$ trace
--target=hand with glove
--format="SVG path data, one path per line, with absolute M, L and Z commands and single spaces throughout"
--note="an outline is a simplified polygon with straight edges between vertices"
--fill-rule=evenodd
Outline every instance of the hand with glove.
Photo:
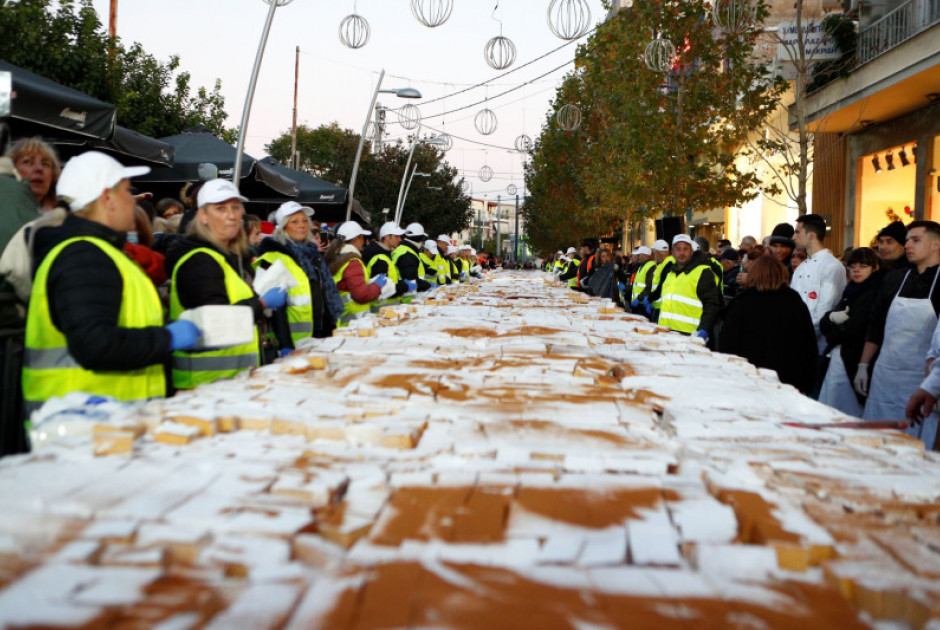
M 417 282 L 413 280 L 411 280 L 405 279 L 404 281 L 408 288 L 408 293 L 415 293 L 417 290 Z
M 380 287 L 384 287 L 387 282 L 387 275 L 383 273 L 378 275 L 370 281 L 376 284 Z
M 849 318 L 849 306 L 843 311 L 832 311 L 829 315 L 829 319 L 833 324 L 840 325 L 844 324 Z
M 709 335 L 707 331 L 701 329 L 697 329 L 693 334 L 693 337 L 697 337 L 702 339 L 706 342 L 708 341 L 709 337 Z
M 286 305 L 287 299 L 287 291 L 280 287 L 276 287 L 267 291 L 261 298 L 264 308 L 274 310 L 281 308 Z
M 466 272 L 462 272 L 459 274 L 459 278 L 463 280 L 465 280 L 468 278 L 468 274 Z
M 853 380 L 853 386 L 856 392 L 863 396 L 867 396 L 869 391 L 869 364 L 865 363 L 859 363 L 857 372 L 855 377 Z
M 279 350 L 279 356 L 282 358 L 287 356 L 290 355 L 293 350 L 293 348 L 283 348 Z
M 631 308 L 635 310 L 639 307 L 640 303 L 640 299 L 638 298 L 634 298 L 630 303 Z
M 482 266 L 478 264 L 472 267 L 471 270 L 472 273 L 478 274 L 482 273 Z
M 382 278 L 383 283 L 380 285 L 381 291 L 378 300 L 386 300 L 392 297 L 396 291 L 396 287 L 394 283 L 388 282 L 386 278 Z
M 617 284 L 617 287 L 619 291 L 625 291 L 626 287 L 624 283 L 621 282 Z
M 648 296 L 643 296 L 643 303 L 644 309 L 648 317 L 652 315 L 653 308 Z
M 165 328 L 171 335 L 170 349 L 173 351 L 191 348 L 197 345 L 201 332 L 196 325 L 187 320 L 179 320 L 169 324 Z

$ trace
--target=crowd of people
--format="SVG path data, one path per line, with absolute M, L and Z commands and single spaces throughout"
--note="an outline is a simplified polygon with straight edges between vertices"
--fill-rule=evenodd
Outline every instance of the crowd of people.
M 726 239 L 712 246 L 706 238 L 682 234 L 634 249 L 629 257 L 593 239 L 583 240 L 580 249 L 559 250 L 544 268 L 573 290 L 611 299 L 628 311 L 643 316 L 665 328 L 701 338 L 711 349 L 744 357 L 758 367 L 775 370 L 781 381 L 843 412 L 869 420 L 908 422 L 907 432 L 923 441 L 928 448 L 938 450 L 936 402 L 940 389 L 940 335 L 940 291 L 935 291 L 940 259 L 940 224 L 932 221 L 893 222 L 881 229 L 871 247 L 847 248 L 838 259 L 826 246 L 828 229 L 823 216 L 811 214 L 798 217 L 795 226 L 780 223 L 761 243 L 747 235 L 736 248 Z
M 0 161 L 0 192 L 5 216 L 0 263 L 5 325 L 25 324 L 21 391 L 3 390 L 4 401 L 20 396 L 23 419 L 51 398 L 78 391 L 127 401 L 155 398 L 231 376 L 291 352 L 305 338 L 330 336 L 335 329 L 384 306 L 404 302 L 442 285 L 469 281 L 494 261 L 466 245 L 456 246 L 447 234 L 430 238 L 419 222 L 403 228 L 389 221 L 375 233 L 351 220 L 330 230 L 315 218 L 314 209 L 287 200 L 266 220 L 246 213 L 247 198 L 228 180 L 213 178 L 185 188 L 179 198 L 153 199 L 131 188 L 131 179 L 149 172 L 149 167 L 126 167 L 104 153 L 89 151 L 71 159 L 61 168 L 54 149 L 38 138 L 15 142 Z M 206 348 L 205 333 L 186 313 L 205 307 L 239 307 L 238 314 L 253 321 L 251 336 L 236 344 Z M 28 449 L 22 421 L 4 418 L 3 453 Z M 290 280 L 257 292 L 254 277 L 277 266 Z M 11 424 L 21 428 L 11 435 Z

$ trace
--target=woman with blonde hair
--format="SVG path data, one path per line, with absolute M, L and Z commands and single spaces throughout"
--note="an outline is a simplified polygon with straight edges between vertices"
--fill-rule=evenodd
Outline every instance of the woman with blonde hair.
M 253 273 L 248 257 L 247 239 L 242 226 L 242 218 L 245 212 L 243 202 L 247 200 L 229 180 L 216 179 L 206 182 L 197 194 L 197 209 L 185 229 L 182 237 L 172 244 L 166 256 L 166 271 L 171 276 L 170 319 L 177 320 L 183 311 L 207 305 L 246 305 L 253 310 L 255 324 L 262 322 L 264 308 L 276 309 L 285 306 L 288 293 L 282 289 L 272 289 L 259 298 L 252 288 Z M 173 382 L 178 389 L 191 389 L 201 384 L 232 376 L 258 365 L 260 361 L 260 337 L 256 328 L 254 341 L 234 346 L 199 352 L 175 352 L 173 358 Z
M 45 211 L 52 210 L 56 205 L 56 185 L 62 170 L 58 157 L 53 147 L 38 137 L 20 139 L 13 143 L 7 151 L 5 155 L 11 159 L 20 177 L 28 183 L 40 210 Z

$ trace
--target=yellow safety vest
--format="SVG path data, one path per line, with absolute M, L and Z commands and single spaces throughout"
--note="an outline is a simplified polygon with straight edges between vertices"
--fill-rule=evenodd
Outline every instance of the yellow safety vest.
M 292 341 L 296 347 L 300 340 L 312 336 L 314 327 L 312 290 L 310 284 L 309 279 L 301 266 L 290 256 L 281 252 L 271 251 L 258 257 L 252 264 L 253 268 L 257 270 L 263 261 L 272 264 L 278 260 L 282 262 L 297 282 L 297 286 L 290 288 L 288 292 L 286 311 Z
M 703 305 L 697 293 L 697 288 L 700 277 L 705 270 L 710 269 L 708 264 L 698 266 L 688 273 L 678 273 L 673 269 L 663 282 L 662 303 L 658 324 L 672 330 L 690 334 L 696 331 L 699 327 L 703 310 Z
M 631 301 L 637 299 L 647 287 L 647 283 L 651 280 L 649 273 L 652 268 L 656 267 L 656 264 L 654 260 L 650 260 L 645 263 L 635 275 L 631 293 Z
M 421 261 L 424 272 L 421 277 L 427 282 L 433 285 L 438 284 L 437 269 L 435 264 L 432 259 L 423 252 L 419 253 L 419 260 Z
M 352 320 L 361 318 L 370 312 L 373 302 L 368 302 L 364 304 L 360 304 L 353 299 L 350 292 L 341 290 L 338 292 L 344 305 L 344 310 L 336 327 L 347 327 Z M 334 282 L 338 285 L 342 280 L 344 271 L 350 264 L 354 262 L 360 265 L 367 283 L 370 277 L 365 265 L 359 257 L 353 257 L 344 264 L 333 276 Z
M 53 323 L 49 308 L 47 285 L 49 272 L 53 263 L 62 250 L 73 243 L 83 241 L 94 244 L 112 259 L 122 277 L 123 291 L 117 326 L 123 328 L 143 328 L 163 325 L 163 313 L 159 297 L 153 283 L 136 263 L 115 247 L 103 239 L 91 237 L 76 237 L 64 241 L 51 250 L 41 263 L 36 273 L 28 310 L 25 338 L 24 365 L 22 373 L 22 387 L 28 413 L 37 409 L 49 398 L 77 391 L 112 397 L 124 402 L 166 396 L 166 381 L 163 364 L 158 363 L 134 370 L 106 371 L 85 369 L 69 354 L 66 337 Z
M 580 266 L 581 262 L 578 258 L 572 258 L 569 262 L 564 271 L 564 274 L 568 274 L 575 270 Z M 567 280 L 567 284 L 570 288 L 574 288 L 578 287 L 578 280 L 576 272 L 575 275 Z M 570 268 L 573 264 L 574 269 Z
M 367 267 L 368 272 L 367 277 L 370 278 L 374 276 L 373 267 L 376 262 L 380 260 L 385 261 L 388 269 L 387 274 L 388 281 L 397 284 L 401 279 L 400 273 L 390 257 L 384 253 L 373 256 L 370 260 Z M 377 313 L 382 307 L 397 304 L 401 302 L 402 298 L 398 297 L 394 297 L 386 300 L 374 301 L 370 307 L 372 312 Z
M 661 285 L 663 271 L 668 264 L 675 263 L 675 258 L 671 255 L 670 255 L 657 265 L 654 271 L 652 281 L 650 288 L 651 293 L 656 291 Z M 653 303 L 653 309 L 660 309 L 662 302 L 662 296 Z
M 173 367 L 172 371 L 174 386 L 179 389 L 191 389 L 201 384 L 213 382 L 220 379 L 233 377 L 239 373 L 259 365 L 260 360 L 258 331 L 255 327 L 253 340 L 246 343 L 214 350 L 198 352 L 174 351 L 173 356 Z M 224 276 L 224 282 L 229 301 L 232 305 L 255 295 L 253 289 L 245 282 L 220 253 L 208 248 L 201 247 L 192 250 L 182 257 L 173 269 L 171 280 L 170 305 L 170 319 L 176 321 L 184 310 L 179 298 L 177 276 L 182 265 L 197 253 L 209 255 L 222 269 Z
M 450 265 L 446 258 L 444 258 L 439 252 L 434 259 L 434 264 L 437 271 L 437 280 L 439 284 L 444 285 L 451 279 L 450 269 Z

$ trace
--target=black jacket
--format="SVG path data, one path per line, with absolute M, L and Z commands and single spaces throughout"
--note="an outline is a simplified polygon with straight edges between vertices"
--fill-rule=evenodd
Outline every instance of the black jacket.
M 372 259 L 376 256 L 384 254 L 391 260 L 391 253 L 377 241 L 373 241 L 362 250 L 361 254 L 363 262 L 367 267 Z M 384 274 L 388 275 L 388 263 L 380 259 L 376 261 L 372 268 L 372 275 Z M 401 277 L 396 284 L 396 291 L 393 297 L 399 297 L 408 292 L 408 286 Z
M 814 384 L 818 350 L 815 332 L 808 309 L 797 292 L 786 286 L 774 291 L 743 290 L 721 313 L 722 324 L 717 339 L 717 351 L 742 356 L 756 366 L 775 370 L 782 382 L 792 385 L 805 394 L 811 391 Z
M 396 265 L 402 278 L 417 282 L 417 290 L 421 292 L 431 289 L 431 284 L 419 276 L 420 260 L 418 254 L 421 249 L 419 245 L 407 239 L 403 239 L 401 244 L 409 249 L 410 253 L 402 256 L 396 261 Z
M 112 259 L 97 246 L 83 241 L 69 245 L 60 252 L 50 268 L 47 285 L 50 314 L 53 323 L 66 337 L 69 353 L 84 369 L 102 371 L 133 370 L 156 364 L 165 364 L 169 358 L 171 334 L 161 326 L 131 329 L 119 327 L 117 323 L 123 296 L 123 279 Z M 33 265 L 33 274 L 49 251 L 64 240 L 80 236 L 98 237 L 122 251 L 126 236 L 96 222 L 69 214 L 61 226 L 44 228 L 36 232 Z
M 190 309 L 206 305 L 227 305 L 231 304 L 226 290 L 223 271 L 211 256 L 199 252 L 188 259 L 178 270 L 176 280 L 176 290 L 183 309 Z M 168 276 L 172 277 L 173 271 L 181 258 L 194 249 L 203 248 L 215 251 L 223 256 L 229 265 L 233 269 L 251 286 L 253 276 L 252 269 L 249 261 L 240 259 L 237 255 L 221 251 L 212 244 L 192 236 L 185 236 L 174 241 L 170 246 L 165 259 L 165 268 Z M 258 324 L 263 318 L 263 307 L 259 298 L 254 295 L 235 304 L 251 306 L 254 314 L 254 321 Z
M 862 283 L 858 284 L 850 282 L 843 291 L 842 298 L 833 310 L 825 314 L 820 321 L 820 329 L 827 340 L 826 354 L 835 346 L 840 346 L 840 352 L 850 383 L 854 380 L 857 371 L 865 341 L 872 307 L 881 287 L 885 274 L 879 269 Z M 834 324 L 829 318 L 829 314 L 834 311 L 843 311 L 849 309 L 849 319 L 841 325 Z M 857 394 L 860 403 L 864 404 L 865 398 Z

